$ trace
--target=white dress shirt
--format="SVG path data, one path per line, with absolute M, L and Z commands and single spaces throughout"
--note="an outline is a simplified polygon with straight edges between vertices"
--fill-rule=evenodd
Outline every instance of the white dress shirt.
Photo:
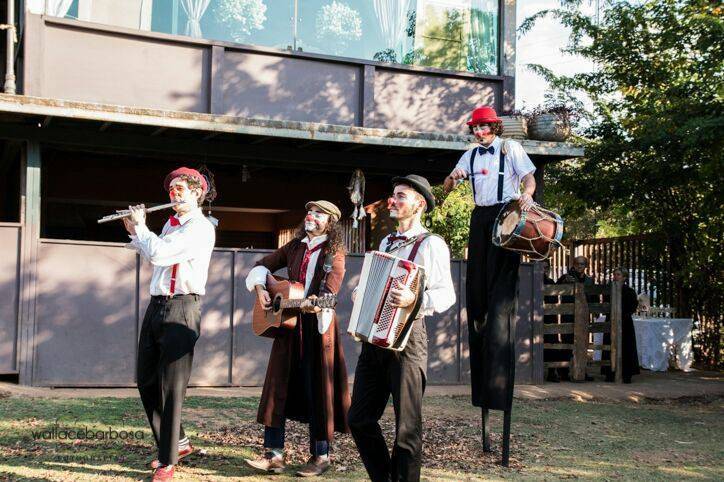
M 246 286 L 249 292 L 254 290 L 256 285 L 266 286 L 267 275 L 271 272 L 264 266 L 260 265 L 253 268 L 249 273 L 246 279 Z M 306 297 L 310 287 L 317 265 L 318 260 L 322 249 L 318 249 L 310 255 L 309 262 L 307 266 L 304 290 L 304 296 Z M 319 313 L 317 313 L 318 325 L 318 330 L 320 334 L 325 333 L 332 321 L 334 314 L 334 310 L 330 309 L 324 309 Z M 327 240 L 327 235 L 325 234 L 310 239 L 306 237 L 301 240 L 307 247 L 308 250 L 313 249 Z
M 451 307 L 456 302 L 456 296 L 450 272 L 450 254 L 449 249 L 444 240 L 437 236 L 429 236 L 421 244 L 413 262 L 421 265 L 425 268 L 426 278 L 426 285 L 420 310 L 420 315 L 427 316 L 437 313 L 442 313 Z M 420 224 L 416 224 L 405 232 L 397 234 L 411 238 L 428 231 Z M 407 259 L 413 248 L 414 242 L 389 254 L 402 258 Z M 381 241 L 380 251 L 386 251 L 390 234 Z M 405 241 L 394 241 L 392 248 L 405 243 Z
M 481 206 L 491 206 L 499 203 L 497 194 L 498 190 L 499 164 L 503 140 L 496 136 L 491 145 L 495 150 L 493 155 L 486 151 L 482 153 L 478 152 L 474 161 L 473 170 L 474 174 L 470 177 L 470 157 L 476 148 L 466 151 L 457 163 L 456 168 L 462 169 L 470 178 L 474 184 L 475 192 L 475 204 Z M 505 160 L 505 174 L 504 178 L 502 202 L 507 202 L 520 197 L 520 187 L 522 178 L 527 174 L 535 172 L 536 168 L 519 142 L 512 140 L 507 140 L 507 150 Z
M 145 224 L 136 225 L 136 236 L 130 236 L 132 240 L 128 247 L 136 250 L 154 266 L 150 287 L 151 296 L 163 295 L 170 296 L 171 273 L 175 264 L 177 266 L 174 294 L 193 294 L 204 295 L 210 259 L 215 242 L 215 230 L 213 225 L 203 214 L 200 208 L 196 208 L 181 216 L 177 216 L 180 225 L 174 226 L 167 220 L 160 236 L 151 232 Z

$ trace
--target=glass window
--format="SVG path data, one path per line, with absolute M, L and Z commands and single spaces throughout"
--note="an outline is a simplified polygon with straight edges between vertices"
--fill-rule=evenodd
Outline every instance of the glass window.
M 486 74 L 498 74 L 498 22 L 499 0 L 123 0 L 47 0 L 47 10 L 53 15 L 166 33 L 339 56 Z
M 484 74 L 498 74 L 498 0 L 305 0 L 298 2 L 298 27 L 296 47 L 301 50 L 347 57 L 368 59 L 386 62 L 426 66 L 457 71 L 467 71 Z

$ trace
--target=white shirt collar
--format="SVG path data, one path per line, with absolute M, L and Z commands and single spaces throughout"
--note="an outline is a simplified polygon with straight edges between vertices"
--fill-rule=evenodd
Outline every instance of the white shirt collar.
M 179 217 L 178 214 L 173 215 L 178 219 L 178 220 L 181 225 L 185 224 L 187 221 L 199 215 L 203 215 L 200 207 L 196 207 L 188 212 Z
M 310 241 L 309 237 L 304 237 L 301 241 L 302 243 L 307 244 L 307 249 L 312 249 L 327 240 L 328 236 L 327 234 L 322 234 L 324 235 L 317 236 L 313 238 Z
M 401 233 L 397 231 L 397 235 L 406 236 L 408 239 L 423 233 L 427 231 L 421 223 L 416 223 L 410 228 L 405 232 Z
M 501 144 L 502 140 L 499 136 L 496 136 L 493 140 L 489 146 L 484 146 L 483 144 L 479 144 L 480 146 L 485 147 L 493 146 L 496 152 L 498 152 L 500 144 Z

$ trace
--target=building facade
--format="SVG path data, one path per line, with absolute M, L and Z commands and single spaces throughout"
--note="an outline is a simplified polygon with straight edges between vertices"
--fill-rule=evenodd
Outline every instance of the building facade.
M 340 297 L 340 320 L 345 320 L 351 308 L 349 293 L 356 283 L 364 250 L 375 246 L 389 225 L 385 213 L 374 208 L 389 193 L 391 176 L 416 172 L 440 183 L 470 142 L 464 123 L 474 105 L 488 104 L 508 113 L 514 106 L 515 0 L 123 0 L 0 0 L 4 24 L 15 26 L 0 47 L 6 93 L 0 96 L 0 245 L 5 253 L 0 285 L 0 373 L 17 375 L 21 384 L 61 386 L 121 386 L 134 384 L 136 338 L 146 304 L 150 268 L 123 246 L 125 235 L 121 223 L 99 225 L 95 220 L 131 203 L 164 203 L 161 179 L 176 165 L 205 163 L 215 174 L 219 196 L 211 210 L 220 221 L 192 383 L 199 385 L 254 385 L 262 382 L 270 343 L 251 334 L 249 317 L 254 299 L 243 288 L 243 279 L 258 258 L 287 239 L 301 218 L 306 200 L 324 198 L 339 204 L 345 217 L 345 234 L 350 251 L 346 281 Z M 464 293 L 465 261 L 454 260 L 452 269 L 460 301 L 451 311 L 427 321 L 430 343 L 430 380 L 434 383 L 464 383 L 468 376 Z M 540 317 L 540 268 L 526 263 L 521 268 L 521 297 L 518 326 L 519 378 L 530 382 L 542 374 L 542 353 L 534 335 L 535 320 Z M 545 163 L 583 154 L 569 144 L 520 140 L 537 166 L 540 181 Z M 362 169 L 366 179 L 365 204 L 372 214 L 354 230 L 347 185 L 354 169 Z M 350 339 L 346 342 L 349 368 L 353 371 L 359 346 Z M 149 216 L 150 227 L 160 229 L 168 212 Z

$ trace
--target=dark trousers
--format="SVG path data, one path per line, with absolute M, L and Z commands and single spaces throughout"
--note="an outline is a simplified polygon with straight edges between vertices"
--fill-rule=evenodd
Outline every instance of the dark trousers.
M 153 297 L 145 313 L 139 340 L 137 366 L 137 386 L 159 451 L 158 458 L 162 465 L 175 465 L 178 460 L 178 441 L 185 436 L 180 420 L 182 406 L 191 372 L 193 359 L 194 347 L 200 332 L 200 297 L 196 295 L 185 295 L 169 299 L 162 297 Z
M 349 426 L 367 472 L 372 482 L 393 480 L 416 481 L 420 479 L 422 448 L 422 400 L 426 383 L 427 349 L 427 336 L 423 319 L 418 319 L 414 323 L 407 345 L 401 353 L 380 348 L 365 342 L 356 367 L 352 399 L 348 417 Z M 378 421 L 383 414 L 390 396 L 392 394 L 395 417 L 396 435 L 393 449 L 390 455 Z
M 309 423 L 309 450 L 311 455 L 316 456 L 329 455 L 329 444 L 327 440 L 320 440 L 315 435 L 321 433 L 318 420 L 318 411 L 323 409 L 323 400 L 317 400 L 314 394 L 322 392 L 317 387 L 318 377 L 315 378 L 314 367 L 321 365 L 316 363 L 319 356 L 320 347 L 314 340 L 318 337 L 316 316 L 312 315 L 313 321 L 302 317 L 303 343 L 298 369 L 290 382 L 300 388 L 287 390 L 289 392 L 304 392 L 303 412 L 306 412 L 306 417 L 301 417 Z M 280 427 L 265 426 L 264 437 L 264 447 L 271 449 L 283 449 L 285 441 L 285 420 Z
M 510 410 L 512 403 L 515 363 L 515 343 L 514 320 L 517 303 L 518 272 L 520 263 L 520 254 L 492 245 L 492 237 L 495 220 L 503 204 L 476 208 L 471 216 L 468 252 L 466 292 L 471 373 L 472 402 L 476 406 L 500 410 Z
M 275 427 L 265 426 L 264 437 L 264 447 L 270 449 L 283 449 L 285 442 L 285 425 L 284 421 L 280 427 Z M 314 436 L 314 429 L 311 423 L 309 429 L 309 448 L 310 454 L 316 457 L 329 455 L 329 444 L 327 440 L 316 440 Z

